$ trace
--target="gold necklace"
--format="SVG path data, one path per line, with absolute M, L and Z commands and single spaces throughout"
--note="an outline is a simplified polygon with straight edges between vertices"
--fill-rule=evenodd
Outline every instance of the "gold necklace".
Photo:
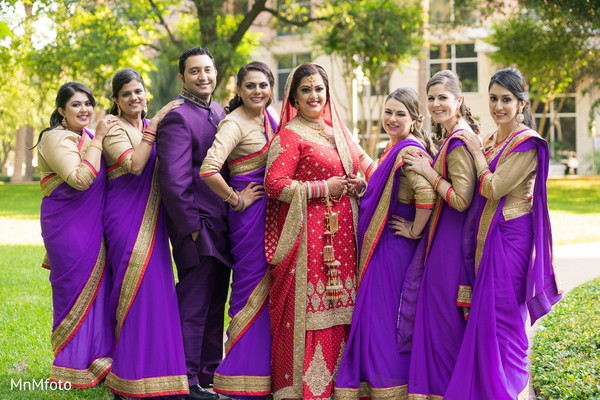
M 324 137 L 328 142 L 332 138 L 324 132 L 324 128 L 321 123 L 316 123 L 309 121 L 304 117 L 300 114 L 298 114 L 299 120 L 301 123 L 310 128 L 316 131 L 320 136 Z
M 246 109 L 244 105 L 242 105 L 242 107 L 249 118 L 254 122 L 260 126 L 261 126 L 261 130 L 264 134 L 265 130 L 265 128 L 263 123 L 258 121 L 256 118 L 257 117 L 252 117 L 248 111 Z M 259 116 L 263 121 L 264 123 L 264 116 L 261 117 Z

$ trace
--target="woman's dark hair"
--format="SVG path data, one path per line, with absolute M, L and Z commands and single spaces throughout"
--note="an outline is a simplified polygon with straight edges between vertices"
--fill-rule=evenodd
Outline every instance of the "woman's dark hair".
M 52 113 L 50 119 L 50 126 L 42 130 L 39 135 L 37 142 L 31 149 L 35 148 L 39 143 L 44 133 L 57 127 L 62 124 L 64 118 L 58 111 L 59 107 L 65 111 L 68 101 L 78 92 L 86 94 L 89 100 L 95 108 L 97 103 L 90 89 L 84 84 L 77 82 L 67 82 L 60 87 L 57 93 L 55 104 L 55 109 Z
M 441 70 L 434 74 L 427 83 L 426 88 L 428 94 L 430 87 L 440 84 L 458 99 L 462 96 L 462 85 L 457 75 L 452 70 Z M 464 98 L 459 109 L 460 114 L 464 117 L 474 133 L 479 134 L 480 132 L 478 123 L 473 118 L 469 107 L 465 103 Z M 440 140 L 443 139 L 443 128 L 442 124 L 434 123 L 434 132 L 436 136 L 436 140 Z
M 323 80 L 326 90 L 326 102 L 328 102 L 330 98 L 330 92 L 328 78 L 326 71 L 320 65 L 311 63 L 305 63 L 298 66 L 292 78 L 289 95 L 289 103 L 293 106 L 296 102 L 295 96 L 301 80 L 305 77 L 317 74 L 319 74 Z
M 492 76 L 488 88 L 488 92 L 493 85 L 497 83 L 507 89 L 516 97 L 519 102 L 524 100 L 525 104 L 522 111 L 524 117 L 523 124 L 533 130 L 536 130 L 536 123 L 530 111 L 529 102 L 529 94 L 523 74 L 516 68 L 508 67 L 510 68 L 505 68 L 498 71 Z
M 241 87 L 244 81 L 246 76 L 249 71 L 257 71 L 262 73 L 266 76 L 272 91 L 274 84 L 274 77 L 269 67 L 265 63 L 257 61 L 253 61 L 241 67 L 237 74 L 236 86 Z M 243 104 L 242 100 L 240 96 L 236 94 L 229 102 L 228 105 L 224 109 L 227 115 L 238 107 Z M 265 106 L 268 107 L 271 103 L 271 99 L 269 99 Z
M 410 132 L 422 143 L 429 154 L 434 157 L 436 153 L 436 149 L 434 148 L 433 143 L 428 133 L 423 128 L 423 122 L 424 118 L 419 111 L 419 101 L 418 94 L 411 88 L 403 87 L 395 90 L 386 97 L 385 102 L 386 104 L 392 98 L 402 103 L 406 108 L 410 116 L 414 121 L 414 131 Z
M 135 80 L 143 85 L 144 90 L 146 90 L 141 74 L 137 71 L 131 68 L 125 68 L 116 72 L 112 80 L 112 96 L 113 102 L 109 114 L 115 115 L 119 116 L 119 108 L 114 98 L 118 98 L 119 93 L 123 86 L 130 82 L 133 80 Z M 142 121 L 146 116 L 146 111 L 142 111 L 142 116 L 141 114 Z

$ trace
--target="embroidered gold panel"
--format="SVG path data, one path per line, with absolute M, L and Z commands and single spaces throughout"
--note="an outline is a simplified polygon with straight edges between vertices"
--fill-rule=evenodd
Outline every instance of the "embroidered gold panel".
M 148 378 L 136 380 L 128 380 L 120 378 L 111 371 L 106 378 L 106 386 L 116 392 L 129 395 L 167 394 L 172 394 L 186 392 L 189 390 L 188 380 L 186 375 L 165 376 Z
M 360 389 L 342 388 L 336 388 L 335 395 L 335 400 L 359 400 L 360 398 L 369 397 L 373 400 L 408 400 L 408 394 L 407 385 L 384 388 L 377 388 L 373 387 L 367 382 L 360 382 Z
M 116 313 L 117 323 L 115 330 L 115 335 L 118 342 L 121 330 L 125 320 L 127 312 L 134 299 L 137 292 L 138 284 L 141 280 L 145 271 L 146 263 L 154 239 L 155 227 L 157 223 L 161 202 L 158 183 L 158 162 L 154 169 L 151 188 L 141 224 L 131 255 L 120 291 L 119 300 Z
M 249 392 L 255 394 L 270 394 L 271 390 L 271 376 L 227 376 L 216 373 L 214 375 L 214 388 L 231 393 L 236 393 Z
M 246 160 L 228 164 L 230 173 L 230 176 L 234 176 L 246 174 L 258 170 L 262 168 L 266 165 L 267 157 L 267 151 L 257 154 L 250 158 Z
M 102 357 L 93 361 L 88 368 L 80 370 L 52 365 L 49 378 L 51 381 L 70 382 L 74 387 L 85 388 L 93 386 L 99 382 L 102 378 L 108 374 L 112 364 L 112 359 L 109 357 Z
M 50 196 L 53 191 L 60 185 L 65 181 L 59 176 L 55 174 L 51 177 L 45 180 L 41 183 L 41 190 L 42 194 L 46 197 Z
M 106 255 L 107 247 L 103 238 L 95 264 L 89 277 L 81 292 L 66 316 L 51 334 L 51 343 L 55 357 L 64 348 L 75 334 L 95 299 L 98 288 L 103 278 L 106 265 Z

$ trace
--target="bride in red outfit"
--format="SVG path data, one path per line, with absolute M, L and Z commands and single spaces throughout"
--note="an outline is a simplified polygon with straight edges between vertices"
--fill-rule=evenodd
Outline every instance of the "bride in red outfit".
M 266 171 L 265 188 L 269 198 L 266 226 L 266 251 L 271 273 L 269 312 L 273 336 L 272 359 L 272 376 L 274 399 L 329 399 L 332 395 L 338 367 L 344 351 L 350 327 L 355 295 L 356 257 L 356 224 L 358 216 L 358 199 L 366 188 L 366 182 L 356 176 L 359 167 L 366 172 L 373 162 L 353 140 L 341 121 L 330 96 L 327 74 L 323 68 L 315 64 L 305 63 L 296 68 L 288 77 L 281 113 L 280 129 L 270 145 Z

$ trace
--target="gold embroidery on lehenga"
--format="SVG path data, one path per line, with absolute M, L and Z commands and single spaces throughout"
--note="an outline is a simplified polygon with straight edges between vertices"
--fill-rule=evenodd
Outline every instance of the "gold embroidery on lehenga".
M 332 377 L 325 361 L 321 344 L 320 343 L 315 347 L 315 352 L 304 377 L 304 381 L 314 396 L 318 396 L 322 394 L 332 382 Z
M 68 382 L 74 386 L 80 388 L 85 388 L 93 386 L 99 382 L 110 370 L 112 363 L 112 359 L 109 357 L 102 357 L 95 360 L 85 369 L 80 370 L 52 365 L 49 378 L 51 381 Z
M 127 268 L 121 287 L 118 305 L 116 313 L 117 325 L 115 329 L 115 336 L 118 341 L 129 308 L 135 298 L 137 292 L 138 284 L 142 279 L 145 271 L 145 266 L 146 260 L 149 254 L 154 237 L 155 230 L 154 228 L 157 223 L 161 202 L 158 184 L 158 163 L 156 163 L 153 173 L 151 187 L 143 217 Z
M 76 332 L 89 308 L 95 299 L 98 287 L 103 279 L 106 263 L 106 254 L 107 248 L 103 238 L 95 264 L 90 275 L 81 292 L 66 316 L 51 334 L 51 343 L 55 357 L 64 348 Z

